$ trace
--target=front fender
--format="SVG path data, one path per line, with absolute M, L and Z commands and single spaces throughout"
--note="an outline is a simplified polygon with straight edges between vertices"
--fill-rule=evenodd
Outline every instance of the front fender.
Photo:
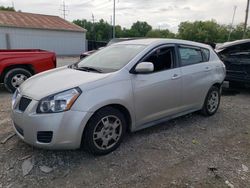
M 82 111 L 92 113 L 94 113 L 101 108 L 110 105 L 118 104 L 126 108 L 130 114 L 131 115 L 132 125 L 135 121 L 133 95 L 131 80 L 124 80 L 122 81 L 118 81 L 114 83 L 106 84 L 90 90 L 86 91 L 85 92 L 82 88 L 83 91 L 81 95 L 77 100 L 77 102 L 73 105 L 72 110 Z

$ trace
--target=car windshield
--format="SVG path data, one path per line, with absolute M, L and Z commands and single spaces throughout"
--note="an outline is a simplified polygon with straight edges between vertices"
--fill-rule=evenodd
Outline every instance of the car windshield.
M 95 69 L 97 73 L 98 72 L 113 72 L 119 70 L 131 61 L 136 55 L 142 51 L 145 47 L 144 45 L 133 45 L 129 44 L 129 45 L 124 44 L 124 45 L 120 44 L 118 45 L 113 45 L 105 48 L 86 58 L 79 62 L 77 66 L 78 69 L 86 70 L 87 69 L 90 71 Z

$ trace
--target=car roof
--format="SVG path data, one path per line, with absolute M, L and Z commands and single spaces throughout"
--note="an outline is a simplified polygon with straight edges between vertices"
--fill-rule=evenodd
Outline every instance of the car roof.
M 115 39 L 111 39 L 108 43 L 107 46 L 112 45 L 116 43 L 130 40 L 134 40 L 137 38 L 113 38 Z
M 219 47 L 218 46 L 218 50 L 227 48 L 233 46 L 242 44 L 246 43 L 250 43 L 250 39 L 241 39 L 243 40 L 238 40 L 231 42 L 227 42 L 222 45 Z
M 190 45 L 199 47 L 208 48 L 212 48 L 209 45 L 201 43 L 184 40 L 174 39 L 164 39 L 156 38 L 153 38 L 149 39 L 142 39 L 130 40 L 122 42 L 120 42 L 112 45 L 127 44 L 131 44 L 144 45 L 148 46 L 151 45 L 155 45 L 170 44 L 175 44 Z

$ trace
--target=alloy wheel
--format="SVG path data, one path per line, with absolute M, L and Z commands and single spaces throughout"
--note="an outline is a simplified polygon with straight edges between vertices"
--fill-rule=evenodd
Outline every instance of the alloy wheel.
M 26 75 L 22 74 L 17 74 L 11 79 L 11 83 L 14 88 L 18 88 L 25 80 L 27 80 L 28 77 Z
M 113 115 L 109 115 L 102 118 L 97 124 L 94 130 L 93 136 L 93 140 L 96 147 L 102 150 L 107 150 L 111 148 L 118 142 L 121 137 L 122 133 L 122 124 L 121 120 L 117 117 Z
M 215 112 L 217 110 L 219 103 L 219 95 L 218 91 L 212 91 L 208 99 L 207 106 L 208 111 L 211 113 Z

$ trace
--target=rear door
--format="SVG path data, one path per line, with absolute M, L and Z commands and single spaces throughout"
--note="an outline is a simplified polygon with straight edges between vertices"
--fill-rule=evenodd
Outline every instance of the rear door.
M 210 52 L 208 49 L 198 48 L 197 47 L 180 45 L 178 48 L 179 54 L 179 58 L 181 63 L 182 81 L 182 97 L 183 109 L 186 111 L 191 111 L 201 107 L 204 101 L 205 97 L 213 79 L 211 73 L 213 67 L 209 61 Z

